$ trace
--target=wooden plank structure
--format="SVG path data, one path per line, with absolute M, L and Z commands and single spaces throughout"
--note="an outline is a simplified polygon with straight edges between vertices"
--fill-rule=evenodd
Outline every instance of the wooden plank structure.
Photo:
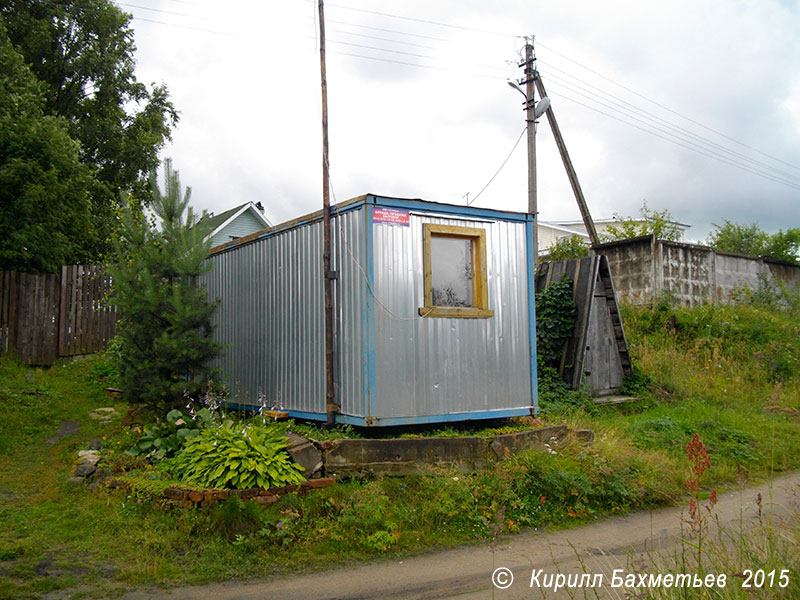
M 565 382 L 575 389 L 585 385 L 593 396 L 602 396 L 617 393 L 624 377 L 632 374 L 630 357 L 607 259 L 603 256 L 593 256 L 586 258 L 543 263 L 537 273 L 536 292 L 541 292 L 553 283 L 568 279 L 573 282 L 573 296 L 577 309 L 576 323 L 572 336 L 565 345 L 559 371 Z
M 13 351 L 24 363 L 40 365 L 51 365 L 58 357 L 92 353 L 103 349 L 114 334 L 117 316 L 115 307 L 106 305 L 104 300 L 111 283 L 109 278 L 103 274 L 100 266 L 71 265 L 62 267 L 61 274 L 35 274 L 12 272 L 0 272 L 0 356 Z

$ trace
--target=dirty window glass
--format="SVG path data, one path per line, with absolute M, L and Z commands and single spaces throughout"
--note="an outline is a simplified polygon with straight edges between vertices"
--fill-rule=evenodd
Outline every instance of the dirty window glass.
M 473 305 L 473 277 L 472 240 L 454 237 L 447 237 L 431 235 L 431 285 L 433 305 L 449 307 L 469 307 Z

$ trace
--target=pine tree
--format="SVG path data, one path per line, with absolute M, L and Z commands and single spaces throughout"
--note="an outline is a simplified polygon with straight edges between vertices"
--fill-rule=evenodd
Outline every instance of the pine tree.
M 208 231 L 189 205 L 191 188 L 182 193 L 178 172 L 173 170 L 170 159 L 164 161 L 165 193 L 161 194 L 154 174 L 150 179 L 152 198 L 150 205 L 154 218 L 152 223 L 135 210 L 123 209 L 121 231 L 115 240 L 114 264 L 108 266 L 113 282 L 112 300 L 121 316 L 118 328 L 120 348 L 116 360 L 124 397 L 131 402 L 142 403 L 165 412 L 182 402 L 185 394 L 194 395 L 202 392 L 212 374 L 208 363 L 218 354 L 220 347 L 211 337 L 213 331 L 212 318 L 217 304 L 208 300 L 205 290 L 197 284 L 197 278 L 210 267 L 206 260 L 211 240 L 205 240 Z

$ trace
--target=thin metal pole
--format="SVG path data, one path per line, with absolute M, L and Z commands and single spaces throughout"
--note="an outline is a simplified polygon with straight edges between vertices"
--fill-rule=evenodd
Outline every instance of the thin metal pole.
M 569 179 L 585 225 L 588 234 L 593 245 L 599 244 L 599 238 L 586 202 L 580 185 L 558 125 L 551 105 L 546 112 L 547 117 Z M 536 72 L 535 82 L 539 93 L 541 97 L 546 97 L 546 92 L 540 75 Z
M 336 277 L 331 268 L 331 240 L 330 223 L 331 219 L 329 189 L 328 116 L 325 41 L 325 26 L 323 0 L 318 0 L 320 39 L 320 58 L 322 105 L 323 179 L 323 260 L 325 327 L 325 360 L 326 382 L 326 405 L 327 425 L 332 426 L 335 422 L 335 416 L 340 408 L 335 401 L 334 372 L 333 327 L 332 281 Z
M 526 104 L 527 140 L 528 158 L 528 213 L 534 216 L 533 233 L 533 254 L 534 262 L 533 267 L 535 271 L 538 258 L 538 232 L 536 158 L 535 137 L 535 112 L 534 81 L 536 73 L 534 66 L 533 46 L 529 41 L 525 47 L 525 64 Z

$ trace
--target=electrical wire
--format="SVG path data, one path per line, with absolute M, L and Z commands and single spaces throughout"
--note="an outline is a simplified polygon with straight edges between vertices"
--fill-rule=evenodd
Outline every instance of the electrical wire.
M 486 30 L 472 27 L 457 25 L 418 18 L 399 15 L 383 12 L 331 3 L 329 1 L 325 6 L 380 16 L 413 22 L 470 32 L 503 37 L 520 37 L 508 33 Z M 305 0 L 308 2 L 314 2 L 317 0 Z
M 617 105 L 621 108 L 616 108 L 607 104 L 601 103 L 605 106 L 614 110 L 628 114 L 635 113 L 651 118 L 681 135 L 689 136 L 691 143 L 697 143 L 709 146 L 712 150 L 731 155 L 735 159 L 740 159 L 778 174 L 800 182 L 800 176 L 797 176 L 719 144 L 695 133 L 683 127 L 674 124 L 650 112 L 640 108 L 606 91 L 587 84 L 588 88 L 574 84 L 568 80 L 552 74 L 548 74 L 548 80 L 553 80 L 569 87 L 574 92 L 592 101 L 600 103 L 596 98 L 585 93 L 598 93 L 610 98 L 609 102 Z M 559 72 L 567 73 L 549 64 L 548 69 L 553 69 Z M 581 79 L 574 78 L 584 83 Z
M 326 18 L 326 22 L 335 24 L 352 26 L 370 30 L 379 31 L 424 39 L 434 41 L 447 42 L 450 40 L 421 34 L 404 32 L 394 29 L 390 29 L 371 26 L 344 21 L 335 20 Z
M 601 78 L 661 108 L 709 131 L 745 147 L 771 159 L 796 169 L 800 170 L 800 167 L 784 161 L 769 154 L 765 153 L 734 138 L 707 126 L 676 111 L 661 103 L 651 99 L 644 95 L 598 72 L 538 41 L 537 42 L 540 46 L 588 71 Z
M 134 20 L 173 27 L 218 35 L 229 37 L 240 37 L 235 34 L 231 33 L 185 25 L 170 23 L 142 17 L 132 16 Z
M 467 206 L 472 205 L 490 185 L 505 166 L 515 151 L 527 130 L 527 125 L 522 131 L 511 150 L 495 173 L 479 192 L 472 200 L 467 202 Z
M 674 140 L 650 130 L 598 109 L 564 94 L 560 93 L 556 90 L 556 95 L 562 98 L 605 116 L 613 119 L 667 141 L 732 166 L 770 180 L 800 190 L 800 186 L 793 183 L 779 179 L 771 175 L 763 173 L 741 164 L 682 143 Z
M 346 46 L 385 52 L 418 58 L 427 59 L 436 59 L 432 56 L 389 49 L 343 41 L 340 40 L 327 38 L 327 42 Z M 309 39 L 315 39 L 311 36 L 305 36 Z
M 622 123 L 727 164 L 778 183 L 795 187 L 794 181 L 800 181 L 797 176 L 729 148 L 656 115 L 547 62 L 547 68 L 563 74 L 567 79 L 547 74 L 571 92 L 605 108 L 601 110 L 566 95 L 563 90 L 558 94 L 574 103 Z M 360 59 L 440 71 L 454 71 L 479 77 L 499 80 L 503 78 L 467 70 L 386 58 L 368 54 L 372 52 L 390 53 L 427 60 L 436 60 L 436 56 L 407 52 L 334 39 L 329 42 L 367 51 L 362 53 L 330 50 L 331 53 Z M 684 115 L 602 74 L 543 43 L 537 38 L 539 46 L 622 89 L 680 118 L 769 159 L 794 169 L 800 170 L 797 166 L 750 146 Z M 476 33 L 496 35 L 516 39 L 520 36 L 468 27 L 419 18 L 353 7 L 328 2 L 326 6 L 399 20 Z M 446 39 L 393 29 L 368 26 L 343 20 L 325 19 L 344 26 L 449 43 Z M 137 20 L 206 33 L 234 37 L 238 34 L 132 16 Z M 353 35 L 390 43 L 421 47 L 412 43 L 359 33 L 335 30 L 343 35 Z M 177 16 L 199 18 L 188 14 L 125 3 L 118 3 L 123 6 Z M 491 65 L 466 64 L 470 67 L 507 72 L 507 68 Z M 605 103 L 584 93 L 597 93 L 605 97 Z M 306 0 L 314 5 L 316 0 Z

